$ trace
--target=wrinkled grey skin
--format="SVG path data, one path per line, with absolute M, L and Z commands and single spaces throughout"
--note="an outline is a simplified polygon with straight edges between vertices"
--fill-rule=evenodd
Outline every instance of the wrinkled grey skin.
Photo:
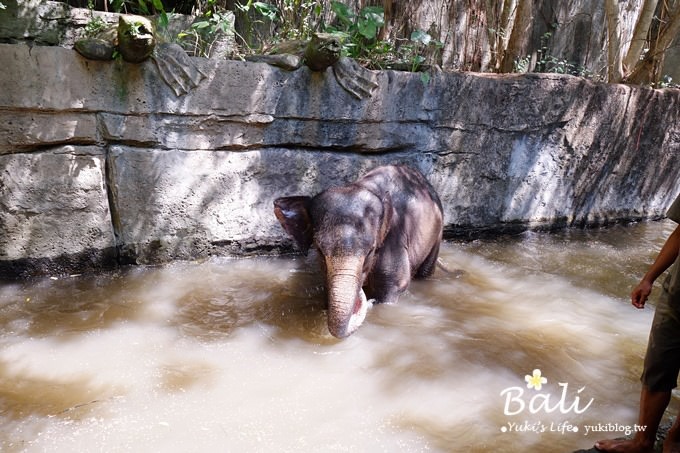
M 435 191 L 422 174 L 406 166 L 377 167 L 355 182 L 345 186 L 327 189 L 314 197 L 301 196 L 278 198 L 274 203 L 276 216 L 287 233 L 291 235 L 305 254 L 312 245 L 318 250 L 325 276 L 328 299 L 328 325 L 330 333 L 337 338 L 344 338 L 354 332 L 363 321 L 369 304 L 362 288 L 378 303 L 394 303 L 408 287 L 411 279 L 428 277 L 434 272 L 442 236 L 443 216 L 441 203 Z

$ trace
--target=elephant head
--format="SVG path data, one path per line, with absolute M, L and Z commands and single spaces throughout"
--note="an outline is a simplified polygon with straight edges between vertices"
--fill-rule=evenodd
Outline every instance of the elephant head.
M 339 339 L 351 334 L 362 324 L 370 304 L 362 288 L 375 264 L 377 253 L 389 231 L 394 215 L 390 195 L 377 193 L 357 184 L 329 189 L 314 197 L 298 196 L 275 199 L 275 215 L 287 233 L 291 235 L 302 252 L 306 254 L 313 245 L 318 251 L 325 277 L 328 300 L 328 327 L 331 334 Z

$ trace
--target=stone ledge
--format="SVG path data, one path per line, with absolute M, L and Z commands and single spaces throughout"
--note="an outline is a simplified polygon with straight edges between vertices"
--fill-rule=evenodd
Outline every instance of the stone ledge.
M 0 60 L 12 62 L 0 76 L 0 125 L 0 223 L 7 234 L 0 236 L 0 261 L 44 260 L 115 248 L 118 262 L 148 263 L 221 254 L 245 255 L 290 250 L 290 242 L 272 214 L 272 201 L 280 195 L 314 194 L 330 186 L 348 183 L 375 165 L 400 162 L 419 168 L 438 190 L 444 207 L 447 236 L 468 237 L 514 231 L 588 225 L 660 217 L 680 189 L 680 91 L 594 84 L 574 77 L 542 74 L 501 76 L 479 74 L 439 73 L 425 86 L 416 74 L 387 71 L 376 74 L 380 85 L 372 98 L 359 102 L 339 87 L 331 71 L 315 75 L 305 68 L 289 73 L 263 64 L 194 59 L 208 77 L 193 92 L 179 98 L 163 85 L 152 62 L 138 64 L 87 61 L 69 49 L 0 44 Z

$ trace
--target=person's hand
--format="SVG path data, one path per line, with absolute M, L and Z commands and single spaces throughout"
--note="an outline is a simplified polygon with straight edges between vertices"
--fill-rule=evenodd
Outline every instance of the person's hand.
M 642 280 L 632 291 L 631 296 L 632 305 L 639 309 L 644 308 L 647 299 L 651 292 L 652 288 L 652 283 L 646 280 Z

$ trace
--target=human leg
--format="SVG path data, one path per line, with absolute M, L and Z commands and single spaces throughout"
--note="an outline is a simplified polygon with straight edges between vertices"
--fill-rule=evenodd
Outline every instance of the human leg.
M 595 443 L 595 448 L 605 452 L 630 453 L 652 452 L 658 427 L 670 399 L 671 395 L 671 391 L 652 392 L 644 385 L 641 392 L 638 422 L 638 427 L 644 427 L 644 430 L 637 431 L 633 439 L 612 439 L 599 441 Z
M 665 453 L 680 453 L 680 412 L 675 421 L 670 429 L 667 434 L 664 442 L 663 451 Z
M 669 294 L 665 290 L 657 306 L 650 332 L 647 350 L 645 357 L 643 373 L 641 377 L 643 386 L 641 391 L 638 421 L 638 427 L 644 430 L 637 431 L 632 439 L 599 441 L 594 445 L 597 449 L 608 452 L 643 452 L 652 451 L 656 437 L 657 430 L 671 397 L 671 390 L 675 388 L 680 367 L 680 322 L 677 312 L 669 306 Z M 680 425 L 674 431 L 680 438 Z M 675 441 L 670 440 L 669 445 Z

